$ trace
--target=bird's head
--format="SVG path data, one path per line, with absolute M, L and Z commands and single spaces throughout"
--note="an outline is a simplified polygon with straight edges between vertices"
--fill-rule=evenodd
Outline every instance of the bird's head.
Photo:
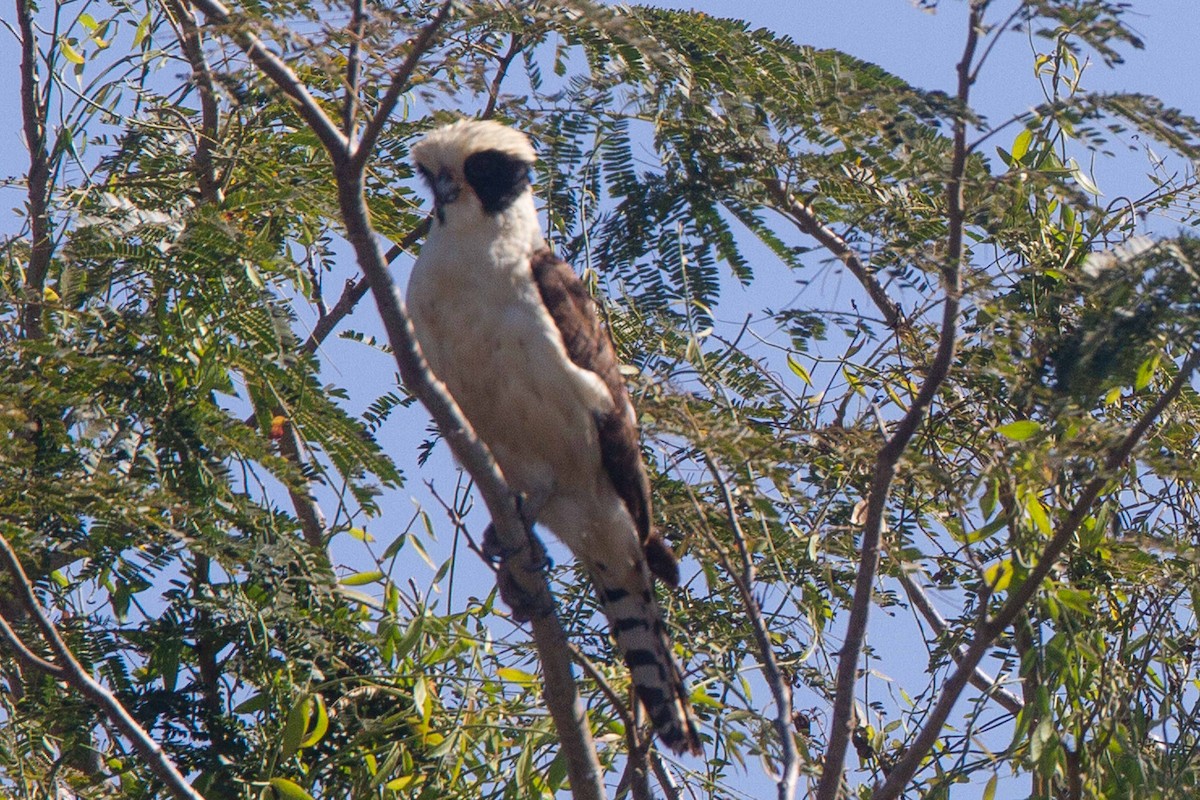
M 434 196 L 435 212 L 439 223 L 446 224 L 448 214 L 458 221 L 472 221 L 481 217 L 494 217 L 504 212 L 527 191 L 530 183 L 530 170 L 537 158 L 526 135 L 493 121 L 461 120 L 432 132 L 412 148 L 412 157 L 418 172 L 429 185 Z

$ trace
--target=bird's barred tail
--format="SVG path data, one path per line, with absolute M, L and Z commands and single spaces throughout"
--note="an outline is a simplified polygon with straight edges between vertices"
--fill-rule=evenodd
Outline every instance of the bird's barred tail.
M 628 667 L 636 694 L 646 711 L 661 742 L 675 753 L 702 753 L 696 725 L 681 671 L 673 655 L 668 635 L 652 591 L 650 579 L 644 565 L 640 565 L 641 580 L 629 582 L 640 585 L 620 586 L 601 572 L 596 582 L 613 635 Z

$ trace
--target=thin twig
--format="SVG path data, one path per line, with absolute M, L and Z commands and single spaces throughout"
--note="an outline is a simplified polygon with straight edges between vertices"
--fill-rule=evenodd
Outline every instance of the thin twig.
M 949 371 L 956 348 L 956 327 L 961 297 L 961 268 L 965 219 L 963 183 L 967 154 L 967 110 L 971 84 L 971 66 L 977 44 L 984 1 L 971 0 L 967 39 L 958 69 L 958 91 L 959 114 L 955 122 L 953 160 L 946 190 L 948 234 L 946 259 L 942 272 L 944 296 L 943 315 L 936 354 L 916 397 L 878 454 L 868 494 L 859 565 L 843 646 L 840 652 L 835 682 L 834 702 L 822 773 L 816 791 L 816 800 L 835 800 L 843 780 L 844 763 L 853 728 L 854 698 L 858 675 L 858 664 L 865 638 L 874 585 L 878 572 L 885 508 L 897 465 Z
M 1149 429 L 1167 407 L 1189 383 L 1193 374 L 1200 365 L 1200 349 L 1196 349 L 1181 363 L 1178 373 L 1170 386 L 1142 416 L 1105 460 L 1099 475 L 1084 487 L 1078 499 L 1043 550 L 1025 580 L 1009 596 L 994 616 L 981 620 L 955 671 L 945 683 L 938 701 L 928 715 L 922 728 L 882 784 L 872 793 L 872 800 L 894 800 L 899 797 L 940 735 L 945 721 L 978 665 L 1002 632 L 1012 625 L 1040 589 L 1043 583 L 1091 510 L 1092 506 L 1112 480 L 1112 474 L 1126 462 Z
M 30 582 L 7 538 L 0 534 L 0 556 L 14 583 L 13 589 L 29 615 L 34 619 L 57 661 L 57 670 L 49 673 L 69 684 L 100 709 L 106 717 L 131 744 L 153 773 L 165 783 L 172 795 L 183 800 L 204 800 L 203 796 L 193 788 L 156 741 L 138 723 L 112 693 L 94 680 L 77 660 L 34 596 Z
M 792 800 L 795 796 L 799 778 L 800 757 L 791 725 L 792 705 L 791 685 L 780 669 L 771 643 L 770 632 L 760 606 L 752 591 L 755 581 L 755 570 L 730 487 L 709 455 L 704 454 L 703 458 L 720 491 L 742 566 L 740 574 L 734 570 L 722 551 L 718 548 L 723 565 L 729 573 L 741 597 L 755 640 L 763 670 L 763 675 L 771 692 L 777 710 L 773 721 L 782 751 L 782 771 L 777 784 L 779 800 Z

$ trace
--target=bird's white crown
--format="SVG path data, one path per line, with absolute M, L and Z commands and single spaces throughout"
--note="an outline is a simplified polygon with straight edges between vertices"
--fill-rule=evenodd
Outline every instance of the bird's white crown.
M 536 154 L 529 140 L 524 134 L 502 124 L 491 120 L 463 119 L 433 131 L 411 148 L 413 161 L 434 173 L 441 168 L 460 169 L 467 158 L 474 153 L 496 150 L 530 164 L 536 162 Z

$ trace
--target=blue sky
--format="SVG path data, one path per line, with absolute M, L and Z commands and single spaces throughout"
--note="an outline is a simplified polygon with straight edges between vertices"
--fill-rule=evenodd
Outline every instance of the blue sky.
M 952 92 L 965 30 L 965 1 L 943 0 L 935 13 L 928 13 L 903 0 L 710 0 L 703 2 L 667 2 L 654 5 L 701 10 L 715 16 L 735 16 L 791 37 L 799 43 L 840 50 L 876 64 L 921 88 Z M 1200 114 L 1200 51 L 1193 40 L 1200 31 L 1200 3 L 1195 0 L 1135 0 L 1132 21 L 1147 45 L 1144 51 L 1126 50 L 1127 64 L 1114 71 L 1096 63 L 1084 81 L 1087 89 L 1152 93 L 1191 114 Z M 973 93 L 973 105 L 995 123 L 1025 110 L 1043 99 L 1032 69 L 1033 47 L 1045 48 L 1045 42 L 1014 33 L 1006 35 L 994 52 Z M 11 112 L 0 117 L 0 178 L 22 174 L 25 156 L 16 91 L 18 52 L 12 36 L 0 32 L 0 62 L 11 79 L 0 83 L 0 100 Z M 356 371 L 375 370 L 369 382 L 386 382 L 392 371 L 382 356 L 365 366 L 362 346 L 331 342 L 327 348 L 334 373 L 330 378 L 344 384 L 357 382 Z M 1099 183 L 1107 198 L 1135 191 L 1144 184 L 1144 155 L 1133 151 L 1098 170 Z M 372 526 L 382 548 L 412 515 L 412 503 L 407 489 L 388 499 L 386 518 Z M 434 480 L 442 491 L 452 491 L 455 478 L 449 459 L 442 451 L 420 472 L 405 458 L 412 491 L 419 491 L 422 479 Z M 7 217 L 0 221 L 0 233 L 18 230 L 23 215 L 21 191 L 0 188 L 0 205 Z M 875 612 L 872 632 L 881 637 L 895 634 L 895 626 L 912 625 Z M 470 558 L 466 568 L 479 595 L 488 592 L 490 576 Z M 924 662 L 896 666 L 895 675 L 923 685 Z M 762 773 L 752 775 L 746 790 L 765 796 L 771 788 Z M 358 319 L 352 325 L 360 330 L 374 325 Z M 996 3 L 999 12 L 1014 7 L 1012 2 Z M 399 268 L 399 280 L 405 280 L 407 264 Z M 413 416 L 405 416 L 403 424 L 413 426 Z M 392 422 L 390 435 L 400 438 Z M 6 21 L 11 14 L 11 6 L 3 12 Z M 418 584 L 433 577 L 431 570 Z M 465 595 L 454 600 L 460 608 Z M 1002 136 L 995 144 L 1008 145 Z

